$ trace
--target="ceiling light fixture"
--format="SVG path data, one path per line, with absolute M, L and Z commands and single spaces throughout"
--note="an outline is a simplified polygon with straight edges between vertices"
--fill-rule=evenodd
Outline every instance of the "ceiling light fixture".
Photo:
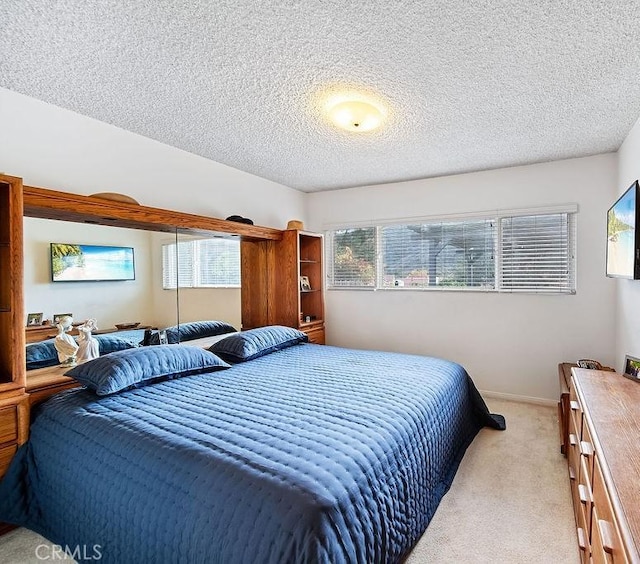
M 379 107 L 369 102 L 361 100 L 354 99 L 352 100 L 343 100 L 331 106 L 328 110 L 329 117 L 334 124 L 343 129 L 353 132 L 365 132 L 373 130 L 380 126 L 385 116 L 385 112 Z

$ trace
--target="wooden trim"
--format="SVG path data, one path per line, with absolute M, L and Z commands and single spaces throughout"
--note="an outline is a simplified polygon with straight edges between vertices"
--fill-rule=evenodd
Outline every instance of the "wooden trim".
M 23 388 L 25 384 L 24 366 L 25 362 L 24 328 L 23 271 L 23 188 L 21 178 L 0 174 L 0 182 L 4 187 L 2 193 L 2 209 L 0 214 L 2 225 L 0 240 L 3 255 L 2 268 L 6 270 L 1 273 L 0 288 L 1 301 L 0 308 L 0 344 L 3 348 L 0 355 L 0 393 L 5 397 L 13 395 L 12 390 Z
M 246 239 L 267 240 L 281 240 L 283 230 L 240 223 L 204 216 L 122 202 L 113 201 L 95 197 L 68 193 L 24 185 L 24 216 L 79 222 L 95 223 L 137 229 L 174 232 L 176 228 L 192 231 L 214 231 L 238 235 Z

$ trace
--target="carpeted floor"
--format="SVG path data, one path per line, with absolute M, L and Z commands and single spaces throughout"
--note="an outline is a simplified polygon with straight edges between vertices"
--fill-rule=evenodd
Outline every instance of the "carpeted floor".
M 490 399 L 486 401 L 492 412 L 504 414 L 508 428 L 504 433 L 483 428 L 467 451 L 450 490 L 443 499 L 427 530 L 407 560 L 406 564 L 440 563 L 507 564 L 560 564 L 579 563 L 579 557 L 566 460 L 559 452 L 559 437 L 556 408 Z
M 504 414 L 507 420 L 507 431 L 482 430 L 466 453 L 451 489 L 442 501 L 429 527 L 407 560 L 406 564 L 442 563 L 497 564 L 539 564 L 578 563 L 579 557 L 565 459 L 559 453 L 556 408 L 496 400 L 488 400 L 492 412 Z M 10 564 L 42 563 L 43 559 L 52 560 L 51 545 L 45 539 L 25 529 L 19 529 L 0 538 L 0 562 Z M 73 562 L 69 557 L 64 562 Z

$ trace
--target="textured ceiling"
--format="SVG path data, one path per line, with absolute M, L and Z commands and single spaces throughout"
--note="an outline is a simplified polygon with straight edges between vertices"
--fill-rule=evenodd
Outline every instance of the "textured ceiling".
M 640 114 L 640 1 L 538 0 L 433 1 L 315 0 L 145 0 L 1 0 L 0 5 L 0 85 L 295 188 L 310 191 L 396 181 L 588 155 L 616 150 Z M 389 114 L 386 124 L 375 132 L 354 134 L 337 130 L 326 121 L 321 107 L 325 96 L 347 90 L 367 93 L 386 103 Z

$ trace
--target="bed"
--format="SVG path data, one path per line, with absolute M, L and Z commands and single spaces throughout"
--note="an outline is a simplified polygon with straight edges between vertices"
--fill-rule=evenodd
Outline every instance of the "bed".
M 435 358 L 307 344 L 303 338 L 290 346 L 275 347 L 226 369 L 155 382 L 102 397 L 85 388 L 64 391 L 41 406 L 32 425 L 30 439 L 19 451 L 0 486 L 0 519 L 33 529 L 54 542 L 65 546 L 99 545 L 103 562 L 367 562 L 397 562 L 406 556 L 425 529 L 450 485 L 466 449 L 482 426 L 504 429 L 504 419 L 490 414 L 467 373 L 460 365 Z M 197 347 L 168 345 L 174 351 Z

